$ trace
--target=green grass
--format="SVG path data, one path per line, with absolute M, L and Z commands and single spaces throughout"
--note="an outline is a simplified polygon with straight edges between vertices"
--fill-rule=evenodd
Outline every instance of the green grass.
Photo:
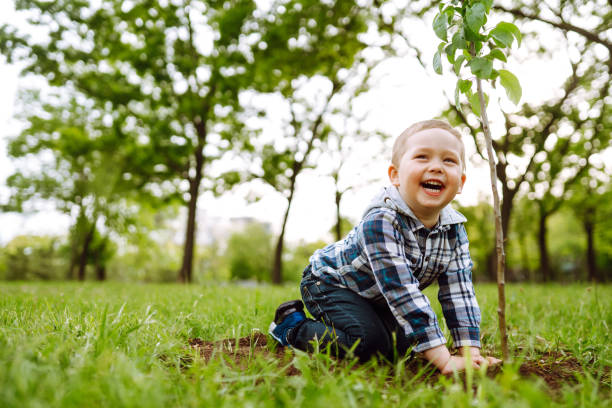
M 278 302 L 298 297 L 298 287 L 269 287 L 150 285 L 111 283 L 0 283 L 0 407 L 136 406 L 140 407 L 239 406 L 385 406 L 486 407 L 569 406 L 602 407 L 611 406 L 609 367 L 611 363 L 610 339 L 612 286 L 509 285 L 507 292 L 511 348 L 520 355 L 495 378 L 489 378 L 480 373 L 470 373 L 466 381 L 475 387 L 464 387 L 462 380 L 441 377 L 425 382 L 404 368 L 404 359 L 392 364 L 370 363 L 356 367 L 344 362 L 338 363 L 323 353 L 312 355 L 288 352 L 284 362 L 256 354 L 246 368 L 219 358 L 207 363 L 186 345 L 189 338 L 213 340 L 246 336 L 255 328 L 265 331 Z M 536 360 L 545 351 L 561 351 L 575 355 L 587 371 L 575 383 L 553 392 L 541 380 L 521 378 L 517 370 L 524 359 Z M 496 286 L 478 284 L 477 292 L 483 315 L 482 333 L 485 350 L 497 355 Z M 292 363 L 302 375 L 287 376 L 282 368 Z M 426 291 L 439 312 L 434 289 Z

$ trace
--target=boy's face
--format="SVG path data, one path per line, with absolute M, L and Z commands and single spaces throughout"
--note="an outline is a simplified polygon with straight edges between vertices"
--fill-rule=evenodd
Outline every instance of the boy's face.
M 462 144 L 455 136 L 445 130 L 435 128 L 420 131 L 408 137 L 405 142 L 407 147 L 399 162 L 397 167 L 392 164 L 389 168 L 389 177 L 392 184 L 397 187 L 400 194 L 406 203 L 421 221 L 430 228 L 437 222 L 440 211 L 461 191 L 465 181 L 461 160 Z

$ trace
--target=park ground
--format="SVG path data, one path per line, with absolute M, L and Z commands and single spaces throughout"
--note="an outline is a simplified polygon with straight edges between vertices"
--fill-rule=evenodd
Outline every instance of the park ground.
M 612 285 L 511 285 L 507 287 L 509 337 L 513 359 L 502 367 L 448 377 L 440 376 L 422 360 L 399 356 L 395 361 L 358 364 L 354 361 L 336 361 L 323 350 L 312 354 L 275 347 L 265 333 L 276 306 L 282 301 L 298 297 L 297 286 L 264 286 L 248 287 L 235 284 L 220 284 L 199 286 L 108 283 L 42 283 L 0 282 L 0 407 L 44 407 L 101 406 L 117 407 L 264 406 L 358 406 L 527 407 L 531 406 L 612 407 L 610 378 L 612 307 Z M 500 356 L 496 316 L 497 288 L 492 285 L 476 285 L 483 316 L 482 335 L 484 352 Z M 441 316 L 434 287 L 425 291 Z

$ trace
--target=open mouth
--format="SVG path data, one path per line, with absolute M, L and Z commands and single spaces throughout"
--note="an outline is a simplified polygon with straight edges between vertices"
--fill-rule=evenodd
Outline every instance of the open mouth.
M 436 193 L 440 192 L 444 187 L 444 186 L 441 182 L 435 181 L 428 181 L 421 183 L 421 184 L 425 190 L 429 192 Z

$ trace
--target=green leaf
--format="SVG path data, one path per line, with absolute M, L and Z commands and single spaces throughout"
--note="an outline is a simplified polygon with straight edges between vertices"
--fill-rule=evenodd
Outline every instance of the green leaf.
M 460 87 L 459 82 L 461 81 L 460 79 L 457 83 L 457 85 L 455 91 L 455 105 L 458 110 L 462 113 L 462 109 L 460 101 L 460 96 L 461 90 L 460 92 Z
M 472 42 L 478 42 L 482 41 L 486 38 L 470 29 L 468 25 L 464 25 L 463 28 L 463 35 L 466 40 Z
M 493 68 L 493 65 L 491 61 L 485 58 L 480 57 L 476 57 L 470 61 L 469 65 L 473 74 L 482 79 L 489 79 Z
M 498 71 L 501 85 L 505 88 L 508 98 L 516 105 L 520 101 L 522 94 L 522 89 L 518 80 L 515 75 L 508 71 L 503 69 Z
M 486 20 L 486 12 L 485 7 L 482 3 L 477 3 L 467 9 L 466 14 L 466 21 L 470 29 L 475 33 L 479 32 L 481 27 L 485 24 Z
M 459 79 L 457 83 L 458 87 L 462 93 L 463 93 L 469 96 L 471 93 L 472 81 L 468 80 L 463 80 Z
M 454 70 L 456 75 L 459 75 L 460 70 L 463 63 L 466 59 L 467 58 L 463 55 L 461 55 L 455 60 L 454 65 Z
M 454 64 L 455 60 L 454 54 L 455 56 L 456 49 L 453 44 L 450 44 L 446 47 L 445 47 L 444 51 L 450 64 Z
M 489 13 L 493 3 L 493 0 L 481 0 L 481 2 L 484 6 L 486 10 L 486 14 L 488 14 Z
M 457 49 L 466 49 L 468 48 L 468 44 L 461 29 L 454 34 L 452 38 L 452 42 L 453 46 Z
M 469 94 L 468 98 L 473 112 L 479 117 L 481 117 L 481 108 L 480 101 L 478 95 L 478 93 L 474 93 L 470 95 Z M 487 105 L 488 107 L 489 98 L 487 94 L 484 94 L 485 106 L 485 110 Z
M 519 47 L 522 39 L 521 33 L 513 23 L 501 22 L 494 28 L 493 28 L 489 34 L 489 38 L 493 38 L 496 42 L 506 48 L 510 48 L 515 38 L 517 41 Z
M 517 26 L 511 23 L 505 22 L 501 22 L 497 25 L 503 27 L 507 30 L 511 32 L 516 39 L 517 40 L 517 44 L 519 47 L 522 41 L 522 35 L 520 31 Z
M 505 54 L 500 49 L 496 48 L 492 50 L 491 51 L 488 55 L 484 57 L 490 60 L 495 59 L 496 59 L 500 60 L 504 62 L 508 62 L 507 61 Z
M 448 18 L 446 13 L 441 13 L 436 15 L 433 22 L 433 28 L 435 33 L 438 37 L 444 41 L 448 41 L 447 40 Z
M 436 73 L 441 75 L 443 71 L 442 68 L 441 59 L 441 55 L 439 51 L 438 51 L 434 54 L 433 61 L 433 66 L 434 70 Z
M 481 109 L 478 94 L 475 93 L 468 97 L 473 112 L 479 117 L 481 117 Z

